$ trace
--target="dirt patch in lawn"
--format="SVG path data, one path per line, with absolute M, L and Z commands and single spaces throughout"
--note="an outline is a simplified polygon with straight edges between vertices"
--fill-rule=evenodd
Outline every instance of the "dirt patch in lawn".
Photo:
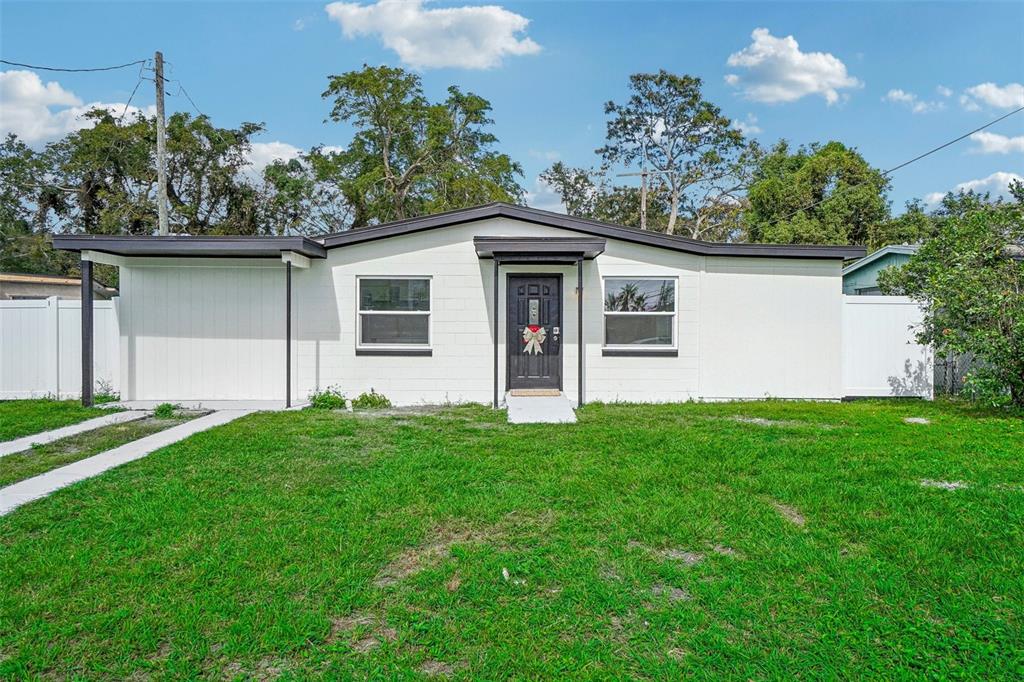
M 419 666 L 418 671 L 429 677 L 447 677 L 454 674 L 454 667 L 447 663 L 431 659 L 426 661 Z
M 651 587 L 651 594 L 656 597 L 665 597 L 671 602 L 689 601 L 692 597 L 689 592 L 684 589 L 663 584 L 656 584 Z
M 803 527 L 806 523 L 805 517 L 795 508 L 789 505 L 776 501 L 772 501 L 773 508 L 785 519 L 796 526 Z
M 500 528 L 474 529 L 455 526 L 436 526 L 428 535 L 424 544 L 405 550 L 385 566 L 378 574 L 374 581 L 377 587 L 389 587 L 431 566 L 437 565 L 449 556 L 453 546 L 463 544 L 485 544 L 493 542 L 504 535 Z
M 223 679 L 232 680 L 242 678 L 261 682 L 278 679 L 285 670 L 284 661 L 270 657 L 263 657 L 249 668 L 237 662 L 232 662 L 226 665 L 223 672 Z
M 803 421 L 787 420 L 778 420 L 740 415 L 735 415 L 727 419 L 740 423 L 766 427 L 808 427 L 827 430 L 835 428 L 833 424 L 816 423 Z
M 356 612 L 345 616 L 332 619 L 331 624 L 331 630 L 327 640 L 328 644 L 352 638 L 357 632 L 362 635 L 351 644 L 353 650 L 359 653 L 366 653 L 378 647 L 384 642 L 391 642 L 397 639 L 398 633 L 395 629 L 388 626 L 377 616 L 371 613 L 363 612 Z
M 694 566 L 704 559 L 705 555 L 702 553 L 680 548 L 667 548 L 657 549 L 646 546 L 634 540 L 627 541 L 627 548 L 634 549 L 640 549 L 662 559 L 681 562 L 687 566 Z
M 946 490 L 952 490 L 965 489 L 969 487 L 969 483 L 962 481 L 947 481 L 927 479 L 922 479 L 919 483 L 922 487 Z

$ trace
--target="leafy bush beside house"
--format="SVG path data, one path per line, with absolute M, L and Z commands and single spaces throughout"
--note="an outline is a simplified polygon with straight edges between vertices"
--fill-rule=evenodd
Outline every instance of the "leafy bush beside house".
M 991 396 L 994 385 L 1002 387 L 1014 405 L 1024 406 L 1024 183 L 1016 182 L 1011 185 L 1012 200 L 962 202 L 964 210 L 952 212 L 938 223 L 936 237 L 924 243 L 905 266 L 884 270 L 878 280 L 884 292 L 910 296 L 921 303 L 925 314 L 917 340 L 933 345 L 937 353 L 973 354 L 980 363 L 974 382 L 987 386 L 986 395 Z
M 309 407 L 313 409 L 322 409 L 326 410 L 343 409 L 346 407 L 347 401 L 345 394 L 337 387 L 331 386 L 326 388 L 313 391 L 308 395 Z

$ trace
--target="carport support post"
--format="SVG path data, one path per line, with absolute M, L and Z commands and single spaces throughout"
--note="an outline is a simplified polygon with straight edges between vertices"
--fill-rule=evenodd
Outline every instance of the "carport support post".
M 93 406 L 93 394 L 93 286 L 92 261 L 83 259 L 80 261 L 81 277 L 81 353 L 82 369 L 81 373 L 82 381 L 81 399 L 83 406 Z
M 578 403 L 577 407 L 581 407 L 584 403 L 584 356 L 585 350 L 583 320 L 584 289 L 583 278 L 583 258 L 577 259 L 577 305 L 578 319 L 577 323 L 578 329 Z
M 286 262 L 286 407 L 291 408 L 291 348 L 292 326 L 292 261 Z
M 500 259 L 495 255 L 494 260 L 493 277 L 493 305 L 494 317 L 493 324 L 494 328 L 493 367 L 493 406 L 496 410 L 499 405 L 499 391 L 498 384 L 499 362 L 499 275 Z

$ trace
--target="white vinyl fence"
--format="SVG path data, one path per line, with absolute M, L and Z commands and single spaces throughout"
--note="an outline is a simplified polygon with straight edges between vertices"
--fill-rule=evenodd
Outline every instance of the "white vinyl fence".
M 50 396 L 73 398 L 81 395 L 81 302 L 53 297 L 43 300 L 0 300 L 0 399 L 28 398 Z M 97 387 L 109 388 L 113 392 L 119 392 L 119 329 L 117 317 L 117 300 L 94 301 L 94 376 Z
M 919 397 L 929 399 L 933 398 L 933 354 L 929 347 L 918 344 L 915 339 L 915 329 L 921 322 L 922 315 L 919 305 L 907 297 L 895 296 L 844 296 L 842 322 L 842 376 L 844 395 L 850 397 Z
M 912 328 L 920 323 L 921 311 L 917 304 L 905 297 L 881 296 L 844 296 L 842 319 L 842 369 L 843 395 L 851 397 L 933 397 L 933 358 L 929 348 L 916 343 Z M 0 399 L 58 396 L 68 398 L 79 397 L 81 386 L 81 301 L 50 298 L 45 300 L 0 301 Z M 98 385 L 120 392 L 118 301 L 94 301 L 94 375 Z

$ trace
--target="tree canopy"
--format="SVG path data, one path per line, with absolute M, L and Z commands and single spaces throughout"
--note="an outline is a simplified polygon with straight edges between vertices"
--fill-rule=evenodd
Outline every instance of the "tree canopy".
M 747 241 L 768 243 L 847 244 L 867 244 L 872 231 L 878 232 L 878 227 L 889 219 L 887 193 L 890 183 L 880 171 L 871 167 L 856 150 L 834 141 L 822 145 L 817 143 L 791 151 L 789 144 L 781 140 L 759 161 L 747 194 L 748 205 L 743 220 Z
M 330 120 L 352 124 L 355 131 L 349 147 L 338 155 L 338 184 L 352 208 L 352 227 L 356 227 L 495 201 L 521 203 L 524 193 L 517 180 L 523 169 L 507 155 L 493 151 L 497 138 L 487 130 L 492 124 L 489 101 L 452 85 L 444 102 L 430 103 L 423 94 L 420 77 L 399 68 L 366 66 L 361 70 L 331 77 L 323 98 L 334 100 Z

